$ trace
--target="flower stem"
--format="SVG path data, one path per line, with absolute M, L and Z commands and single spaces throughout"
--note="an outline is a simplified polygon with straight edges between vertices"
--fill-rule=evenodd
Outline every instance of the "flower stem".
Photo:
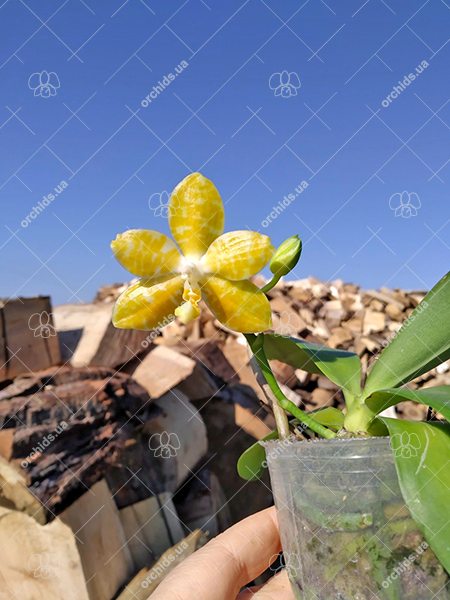
M 271 403 L 280 437 L 288 437 L 282 432 L 289 431 L 289 427 L 286 415 L 284 411 L 288 411 L 307 427 L 319 435 L 328 439 L 336 437 L 336 433 L 321 425 L 300 409 L 283 394 L 269 365 L 264 349 L 264 333 L 257 336 L 247 333 L 246 338 L 261 371 L 274 397 L 274 402 Z
M 257 382 L 260 386 L 272 410 L 276 423 L 279 439 L 282 440 L 288 438 L 290 434 L 289 424 L 286 413 L 279 405 L 276 397 L 269 385 L 261 367 L 261 366 L 256 353 L 260 351 L 252 346 L 257 343 L 257 337 L 253 334 L 244 334 L 249 344 L 249 349 L 252 354 L 250 360 L 250 364 L 254 372 Z
M 272 289 L 278 282 L 281 279 L 282 275 L 274 275 L 272 279 L 262 288 L 259 290 L 263 293 L 266 293 Z

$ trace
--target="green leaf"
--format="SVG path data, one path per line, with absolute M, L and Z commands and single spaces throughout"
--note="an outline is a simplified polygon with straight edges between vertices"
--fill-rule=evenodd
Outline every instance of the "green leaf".
M 317 345 L 296 338 L 281 336 L 274 334 L 265 334 L 264 339 L 264 348 L 268 359 L 275 359 L 311 373 L 323 374 L 341 388 L 357 397 L 361 392 L 361 363 L 357 354 L 348 351 L 332 349 L 326 346 Z
M 238 473 L 240 477 L 248 481 L 256 481 L 261 477 L 264 471 L 263 463 L 266 457 L 265 451 L 258 441 L 246 449 L 238 460 L 237 467 Z M 278 431 L 273 431 L 262 439 L 261 441 L 265 441 L 278 439 Z
M 444 416 L 450 422 L 450 386 L 437 386 L 418 390 L 413 390 L 401 388 L 382 390 L 373 393 L 370 397 L 365 400 L 365 404 L 376 414 L 378 414 L 387 408 L 404 401 L 413 401 L 431 407 Z
M 388 426 L 395 458 L 395 463 L 403 498 L 419 529 L 446 571 L 450 573 L 450 505 L 449 501 L 450 479 L 450 428 L 449 424 L 413 422 L 381 417 L 380 419 Z
M 343 426 L 344 420 L 344 415 L 339 409 L 329 406 L 328 407 L 320 408 L 313 411 L 307 414 L 311 417 L 318 423 L 325 426 L 338 430 Z
M 396 387 L 413 379 L 435 367 L 450 357 L 450 285 L 446 285 L 450 282 L 449 272 L 432 289 L 404 323 L 396 336 L 381 354 L 369 374 L 364 389 L 364 396 L 368 396 L 375 391 L 382 389 Z

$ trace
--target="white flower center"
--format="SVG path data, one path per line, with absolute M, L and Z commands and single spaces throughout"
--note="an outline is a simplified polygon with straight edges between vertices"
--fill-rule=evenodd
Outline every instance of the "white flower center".
M 181 267 L 181 275 L 185 281 L 187 281 L 193 286 L 198 285 L 198 281 L 202 278 L 203 274 L 204 274 L 199 261 L 191 260 L 184 258 Z

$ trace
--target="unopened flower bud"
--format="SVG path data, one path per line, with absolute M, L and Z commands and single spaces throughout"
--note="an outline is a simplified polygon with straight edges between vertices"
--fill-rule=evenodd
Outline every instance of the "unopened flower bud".
M 287 275 L 297 264 L 300 258 L 302 250 L 302 243 L 297 234 L 287 239 L 278 247 L 273 256 L 270 263 L 270 269 L 273 274 L 281 277 Z

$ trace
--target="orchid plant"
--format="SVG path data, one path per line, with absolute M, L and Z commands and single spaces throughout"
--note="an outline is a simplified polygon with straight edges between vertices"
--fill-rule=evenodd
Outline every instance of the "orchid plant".
M 176 314 L 184 324 L 200 315 L 199 301 L 202 297 L 217 319 L 227 327 L 246 336 L 252 365 L 274 415 L 278 429 L 264 439 L 289 439 L 301 422 L 303 434 L 328 438 L 344 437 L 390 436 L 402 493 L 406 503 L 420 530 L 445 569 L 450 573 L 450 505 L 448 498 L 450 481 L 450 385 L 411 391 L 404 385 L 450 358 L 450 280 L 448 275 L 438 282 L 409 317 L 408 322 L 378 357 L 364 382 L 360 358 L 357 354 L 271 333 L 271 312 L 266 293 L 296 266 L 303 246 L 297 236 L 287 239 L 276 251 L 268 236 L 247 230 L 224 233 L 224 207 L 214 183 L 194 172 L 177 185 L 170 198 L 168 214 L 169 226 L 175 242 L 163 234 L 153 230 L 135 229 L 118 235 L 111 245 L 115 256 L 122 266 L 140 279 L 118 298 L 113 315 L 115 327 L 148 330 L 158 329 Z M 270 366 L 270 361 L 275 359 L 310 373 L 325 375 L 342 390 L 345 401 L 343 412 L 330 406 L 307 414 L 288 399 L 278 384 Z M 438 419 L 428 422 L 415 422 L 389 418 L 380 415 L 385 409 L 405 401 L 412 401 L 433 408 Z M 241 456 L 238 465 L 239 475 L 248 480 L 256 480 L 262 475 L 265 451 L 257 442 Z M 274 276 L 261 290 L 248 280 L 268 265 Z

